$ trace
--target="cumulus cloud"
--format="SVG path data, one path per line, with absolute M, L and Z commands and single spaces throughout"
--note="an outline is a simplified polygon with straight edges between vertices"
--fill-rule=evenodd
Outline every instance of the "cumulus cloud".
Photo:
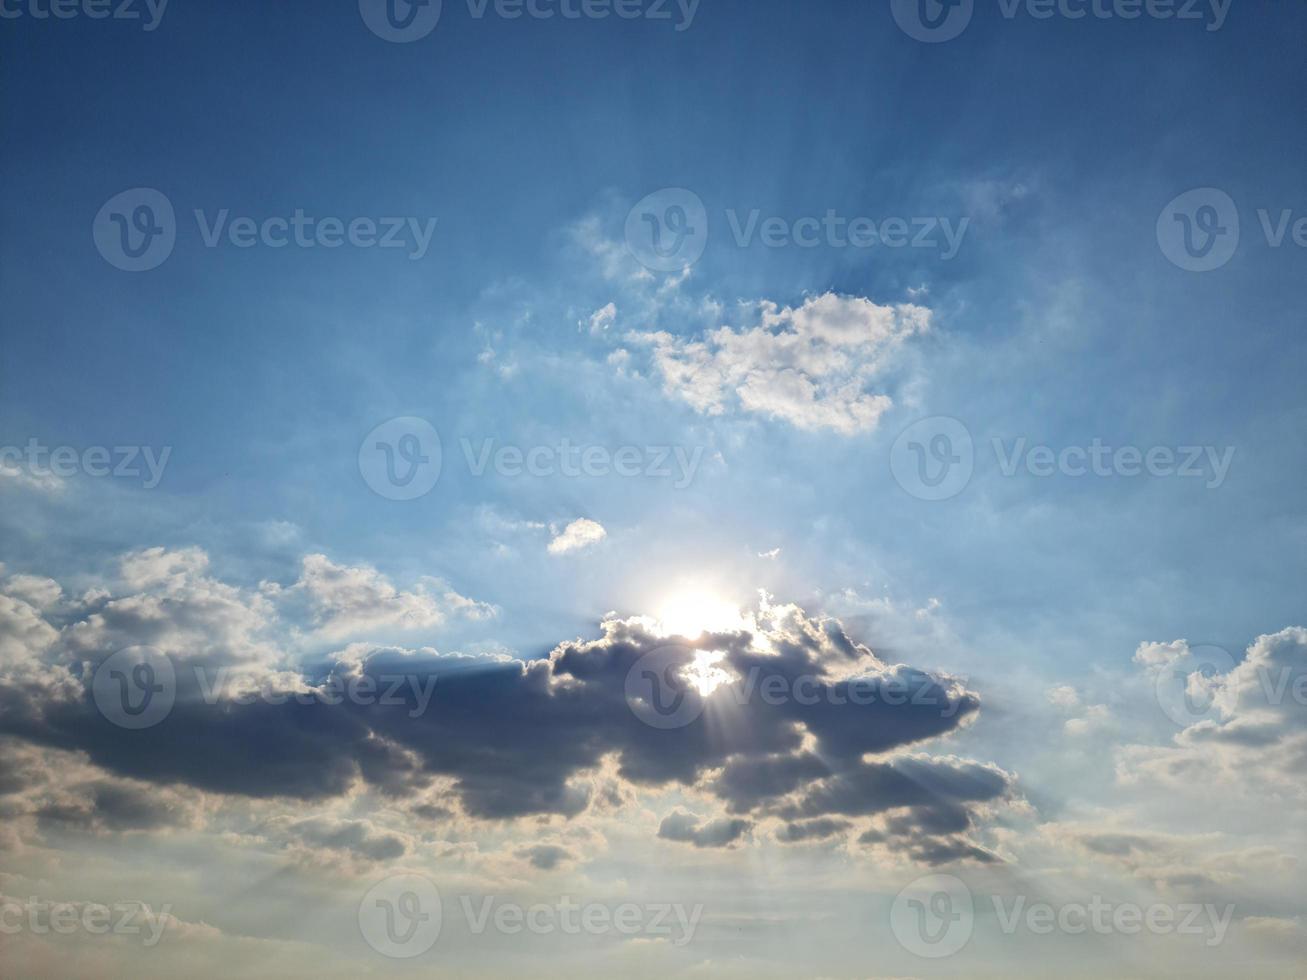
M 9 597 L 21 628 L 11 632 L 24 669 L 0 667 L 1 732 L 33 745 L 80 753 L 109 778 L 244 798 L 328 801 L 366 790 L 484 821 L 550 815 L 567 818 L 620 803 L 632 790 L 682 787 L 718 801 L 728 812 L 721 821 L 666 823 L 662 836 L 707 846 L 734 840 L 759 819 L 777 819 L 815 835 L 823 818 L 850 822 L 880 819 L 881 832 L 908 842 L 916 853 L 967 847 L 983 811 L 1014 797 L 1014 778 L 996 767 L 921 752 L 923 744 L 958 732 L 977 714 L 980 699 L 956 679 L 886 662 L 848 636 L 837 621 L 812 618 L 796 606 L 765 603 L 748 627 L 670 646 L 646 619 L 608 619 L 597 639 L 563 642 L 538 661 L 358 644 L 312 673 L 263 661 L 256 698 L 209 690 L 181 653 L 176 655 L 176 697 L 169 714 L 145 735 L 117 727 L 97 711 L 89 689 L 97 665 L 117 647 L 209 629 L 209 662 L 246 663 L 250 654 L 250 622 L 262 622 L 271 650 L 295 630 L 267 619 L 267 596 L 214 581 L 198 554 L 133 556 L 126 579 L 155 591 L 99 598 L 58 631 L 31 607 Z M 685 725 L 670 731 L 646 723 L 629 697 L 627 679 L 653 661 L 696 713 Z M 400 844 L 377 829 L 350 824 L 298 823 L 284 828 L 302 840 L 366 854 L 393 854 Z M 702 653 L 710 650 L 729 682 L 706 695 L 684 679 Z M 124 809 L 113 789 L 95 788 L 95 807 Z M 757 693 L 779 687 L 796 695 L 774 700 Z M 8 781 L 36 778 L 25 770 L 0 773 Z M 130 599 L 137 614 L 106 614 Z M 325 697 L 328 692 L 363 691 L 366 697 Z M 239 621 L 223 634 L 215 615 Z M 543 852 L 527 856 L 534 864 L 551 859 Z M 90 644 L 88 634 L 113 644 Z
M 1163 694 L 1167 678 L 1185 695 L 1185 710 L 1194 712 L 1194 720 L 1179 731 L 1168 746 L 1126 745 L 1118 755 L 1118 775 L 1124 782 L 1157 781 L 1173 786 L 1222 784 L 1252 787 L 1304 803 L 1307 771 L 1307 628 L 1293 627 L 1258 637 L 1248 648 L 1242 660 L 1223 672 L 1211 660 L 1233 660 L 1221 651 L 1219 658 L 1199 651 L 1184 640 L 1142 644 L 1134 657 Z
M 548 546 L 548 552 L 553 555 L 563 555 L 590 547 L 602 541 L 607 535 L 605 528 L 597 522 L 584 518 L 573 521 L 553 537 Z
M 669 395 L 684 400 L 700 414 L 714 416 L 737 410 L 779 419 L 804 430 L 828 429 L 846 435 L 871 430 L 893 402 L 889 394 L 868 390 L 902 342 L 929 329 L 931 314 L 927 308 L 911 304 L 880 305 L 868 299 L 827 293 L 807 299 L 799 308 L 783 307 L 767 300 L 758 305 L 758 324 L 745 328 L 718 327 L 698 339 L 687 339 L 662 331 L 629 334 L 628 341 L 651 348 L 653 362 Z
M 451 615 L 483 620 L 494 615 L 493 607 L 462 596 L 437 579 L 423 578 L 411 592 L 399 589 L 385 576 L 370 566 L 348 566 L 335 563 L 320 553 L 303 557 L 301 577 L 288 590 L 272 592 L 287 597 L 301 595 L 308 600 L 316 630 L 323 636 L 337 638 L 360 635 L 375 629 L 413 630 L 428 629 L 441 625 Z

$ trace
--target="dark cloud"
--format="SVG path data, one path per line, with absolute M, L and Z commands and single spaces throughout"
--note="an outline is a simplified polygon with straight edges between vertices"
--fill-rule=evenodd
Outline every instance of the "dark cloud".
M 683 811 L 676 811 L 662 820 L 658 834 L 660 838 L 692 844 L 696 847 L 704 848 L 725 847 L 735 842 L 753 827 L 751 822 L 740 818 L 725 818 L 704 822 L 696 815 Z
M 853 826 L 849 821 L 831 818 L 816 818 L 818 819 L 788 823 L 776 834 L 779 840 L 786 843 L 798 843 L 811 841 L 824 840 L 847 831 Z
M 562 864 L 571 862 L 576 860 L 576 855 L 563 846 L 550 844 L 537 844 L 517 850 L 516 855 L 528 861 L 535 867 L 542 870 L 554 870 Z
M 543 814 L 575 816 L 590 807 L 596 792 L 587 774 L 611 757 L 621 778 L 640 786 L 701 785 L 722 801 L 731 817 L 688 830 L 674 820 L 662 834 L 696 843 L 736 839 L 753 817 L 775 815 L 797 826 L 824 817 L 859 817 L 907 807 L 920 834 L 956 834 L 969 825 L 968 807 L 1008 795 L 1012 777 L 992 767 L 959 760 L 902 755 L 905 748 L 958 730 L 978 711 L 979 699 L 954 679 L 882 662 L 830 620 L 813 620 L 794 607 L 769 607 L 760 633 L 721 634 L 674 646 L 636 620 L 607 622 L 600 640 L 564 643 L 542 660 L 455 656 L 381 649 L 334 665 L 303 683 L 316 685 L 320 696 L 288 696 L 285 676 L 268 671 L 259 683 L 276 698 L 216 701 L 192 663 L 176 655 L 176 701 L 165 720 L 140 732 L 117 727 L 97 712 L 88 693 L 94 666 L 113 651 L 93 646 L 101 620 L 80 631 L 76 661 L 66 651 L 0 674 L 0 703 L 17 707 L 0 716 L 0 730 L 45 746 L 80 751 L 107 771 L 160 785 L 181 784 L 216 793 L 311 800 L 340 796 L 360 782 L 387 795 L 428 797 L 428 806 L 455 804 L 471 818 L 501 819 Z M 696 717 L 682 728 L 662 729 L 646 724 L 627 701 L 625 680 L 643 656 L 657 650 L 678 671 L 708 648 L 721 654 L 718 664 L 733 680 L 704 698 L 692 685 L 680 690 Z M 152 605 L 140 596 L 118 606 L 187 610 L 184 633 L 204 624 L 174 581 L 166 606 Z M 452 784 L 451 796 L 432 802 L 428 789 L 439 777 Z M 220 658 L 216 639 L 203 652 L 206 666 Z M 119 641 L 129 618 L 119 612 L 112 634 Z M 156 622 L 148 638 L 169 634 Z M 327 697 L 351 689 L 362 697 Z M 248 648 L 232 659 L 248 665 Z M 224 591 L 223 609 L 238 600 Z

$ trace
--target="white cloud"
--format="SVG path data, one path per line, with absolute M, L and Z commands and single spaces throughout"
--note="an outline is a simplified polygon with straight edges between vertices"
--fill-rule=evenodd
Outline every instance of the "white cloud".
M 612 327 L 616 321 L 617 309 L 614 302 L 610 302 L 603 307 L 597 310 L 589 317 L 588 324 L 589 332 L 593 335 L 602 335 Z
M 702 340 L 689 340 L 661 331 L 627 335 L 630 341 L 651 347 L 653 363 L 662 376 L 666 393 L 688 402 L 698 413 L 714 416 L 736 409 L 786 421 L 803 430 L 829 429 L 847 435 L 873 429 L 884 412 L 894 403 L 889 395 L 866 390 L 873 377 L 884 370 L 893 351 L 909 337 L 929 330 L 931 313 L 927 308 L 911 304 L 881 306 L 865 298 L 825 294 L 807 299 L 799 308 L 781 308 L 771 301 L 760 302 L 758 325 L 737 330 L 725 325 L 707 332 Z
M 308 597 L 315 624 L 321 635 L 335 637 L 354 635 L 375 628 L 419 629 L 439 626 L 451 614 L 477 619 L 494 615 L 493 607 L 462 596 L 437 579 L 423 578 L 412 591 L 400 590 L 385 576 L 371 566 L 347 566 L 334 563 L 324 555 L 313 554 L 303 557 L 301 578 L 287 592 L 300 592 Z
M 607 535 L 605 528 L 597 522 L 582 518 L 572 522 L 561 532 L 556 534 L 548 546 L 548 552 L 553 555 L 566 554 L 592 546 L 603 540 Z

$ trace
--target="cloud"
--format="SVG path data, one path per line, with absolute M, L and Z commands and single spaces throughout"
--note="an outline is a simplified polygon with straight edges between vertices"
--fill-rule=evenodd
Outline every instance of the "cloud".
M 683 811 L 677 811 L 663 819 L 657 836 L 664 839 L 692 844 L 700 848 L 716 848 L 729 846 L 738 840 L 753 827 L 750 821 L 738 818 L 721 818 L 706 822 L 696 815 Z
M 1134 659 L 1155 683 L 1169 674 L 1177 678 L 1194 707 L 1208 706 L 1167 745 L 1125 745 L 1118 753 L 1118 778 L 1123 782 L 1157 781 L 1172 787 L 1224 785 L 1272 795 L 1280 806 L 1286 800 L 1307 803 L 1307 664 L 1307 628 L 1291 627 L 1258 638 L 1249 646 L 1242 660 L 1224 672 L 1211 673 L 1206 665 L 1185 640 L 1141 644 Z
M 562 532 L 555 534 L 548 546 L 548 552 L 553 555 L 561 555 L 581 550 L 594 545 L 603 540 L 608 535 L 603 526 L 597 522 L 585 518 L 572 521 Z
M 588 329 L 591 334 L 597 336 L 604 334 L 614 325 L 617 315 L 617 307 L 612 301 L 594 312 L 588 319 Z
M 576 862 L 579 858 L 574 852 L 560 845 L 544 843 L 538 843 L 516 850 L 515 855 L 527 861 L 538 870 L 551 871 Z
M 868 299 L 828 293 L 808 298 L 799 308 L 781 307 L 767 300 L 758 304 L 758 325 L 737 330 L 725 325 L 706 332 L 702 339 L 690 340 L 662 331 L 628 334 L 628 341 L 648 347 L 667 394 L 683 400 L 702 415 L 717 416 L 733 410 L 778 419 L 804 430 L 828 429 L 847 436 L 874 429 L 883 413 L 894 403 L 888 394 L 866 390 L 888 367 L 892 354 L 906 339 L 929 330 L 931 314 L 927 308 L 911 304 L 879 305 Z
M 922 744 L 962 730 L 979 709 L 979 698 L 955 679 L 885 662 L 847 636 L 836 620 L 812 618 L 796 606 L 764 602 L 749 628 L 671 646 L 645 619 L 607 619 L 599 639 L 564 641 L 538 660 L 356 644 L 320 667 L 294 669 L 285 649 L 298 630 L 268 614 L 268 597 L 211 579 L 199 554 L 135 554 L 124 581 L 153 584 L 154 591 L 96 598 L 58 632 L 31 607 L 11 597 L 3 608 L 22 626 L 8 637 L 18 656 L 0 669 L 0 731 L 30 744 L 79 753 L 106 775 L 166 789 L 186 787 L 223 796 L 324 802 L 369 790 L 393 799 L 417 799 L 474 820 L 502 820 L 539 815 L 573 817 L 641 789 L 682 787 L 716 799 L 727 808 L 727 821 L 680 829 L 694 843 L 736 838 L 740 824 L 773 817 L 789 822 L 896 815 L 912 830 L 912 848 L 955 847 L 975 828 L 981 810 L 1013 797 L 1014 779 L 994 766 L 920 753 Z M 207 631 L 203 664 L 243 666 L 242 684 L 209 691 L 187 647 L 174 655 L 177 694 L 171 712 L 146 734 L 117 728 L 96 710 L 89 688 L 97 665 L 118 648 L 161 639 L 169 645 Z M 687 684 L 682 693 L 699 716 L 673 732 L 647 725 L 628 700 L 626 680 L 652 654 L 676 676 L 694 663 L 699 650 L 712 650 L 731 681 L 707 697 Z M 297 825 L 298 836 L 367 853 L 396 846 L 351 826 Z M 777 701 L 758 695 L 776 685 L 797 695 Z M 331 596 L 342 579 L 352 596 L 357 578 L 329 576 Z M 0 773 L 0 781 L 36 778 L 25 771 Z
M 495 612 L 493 607 L 462 596 L 437 579 L 423 578 L 411 592 L 398 589 L 381 573 L 369 566 L 347 566 L 334 563 L 320 553 L 303 557 L 301 577 L 288 590 L 273 592 L 287 598 L 301 593 L 308 601 L 316 629 L 323 636 L 335 638 L 360 635 L 376 629 L 413 630 L 428 629 L 441 625 L 451 614 L 473 619 L 491 618 Z

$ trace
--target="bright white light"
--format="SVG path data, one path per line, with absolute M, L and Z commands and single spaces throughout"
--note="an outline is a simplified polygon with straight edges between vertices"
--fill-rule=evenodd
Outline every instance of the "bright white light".
M 747 625 L 738 608 L 714 595 L 701 591 L 686 592 L 670 597 L 659 609 L 656 614 L 659 632 L 664 635 L 679 635 L 693 640 L 704 632 L 724 632 L 745 629 Z
M 702 650 L 697 652 L 694 661 L 684 669 L 683 677 L 698 691 L 701 697 L 706 697 L 722 685 L 734 679 L 730 673 L 715 665 L 725 657 L 724 652 L 718 651 Z

